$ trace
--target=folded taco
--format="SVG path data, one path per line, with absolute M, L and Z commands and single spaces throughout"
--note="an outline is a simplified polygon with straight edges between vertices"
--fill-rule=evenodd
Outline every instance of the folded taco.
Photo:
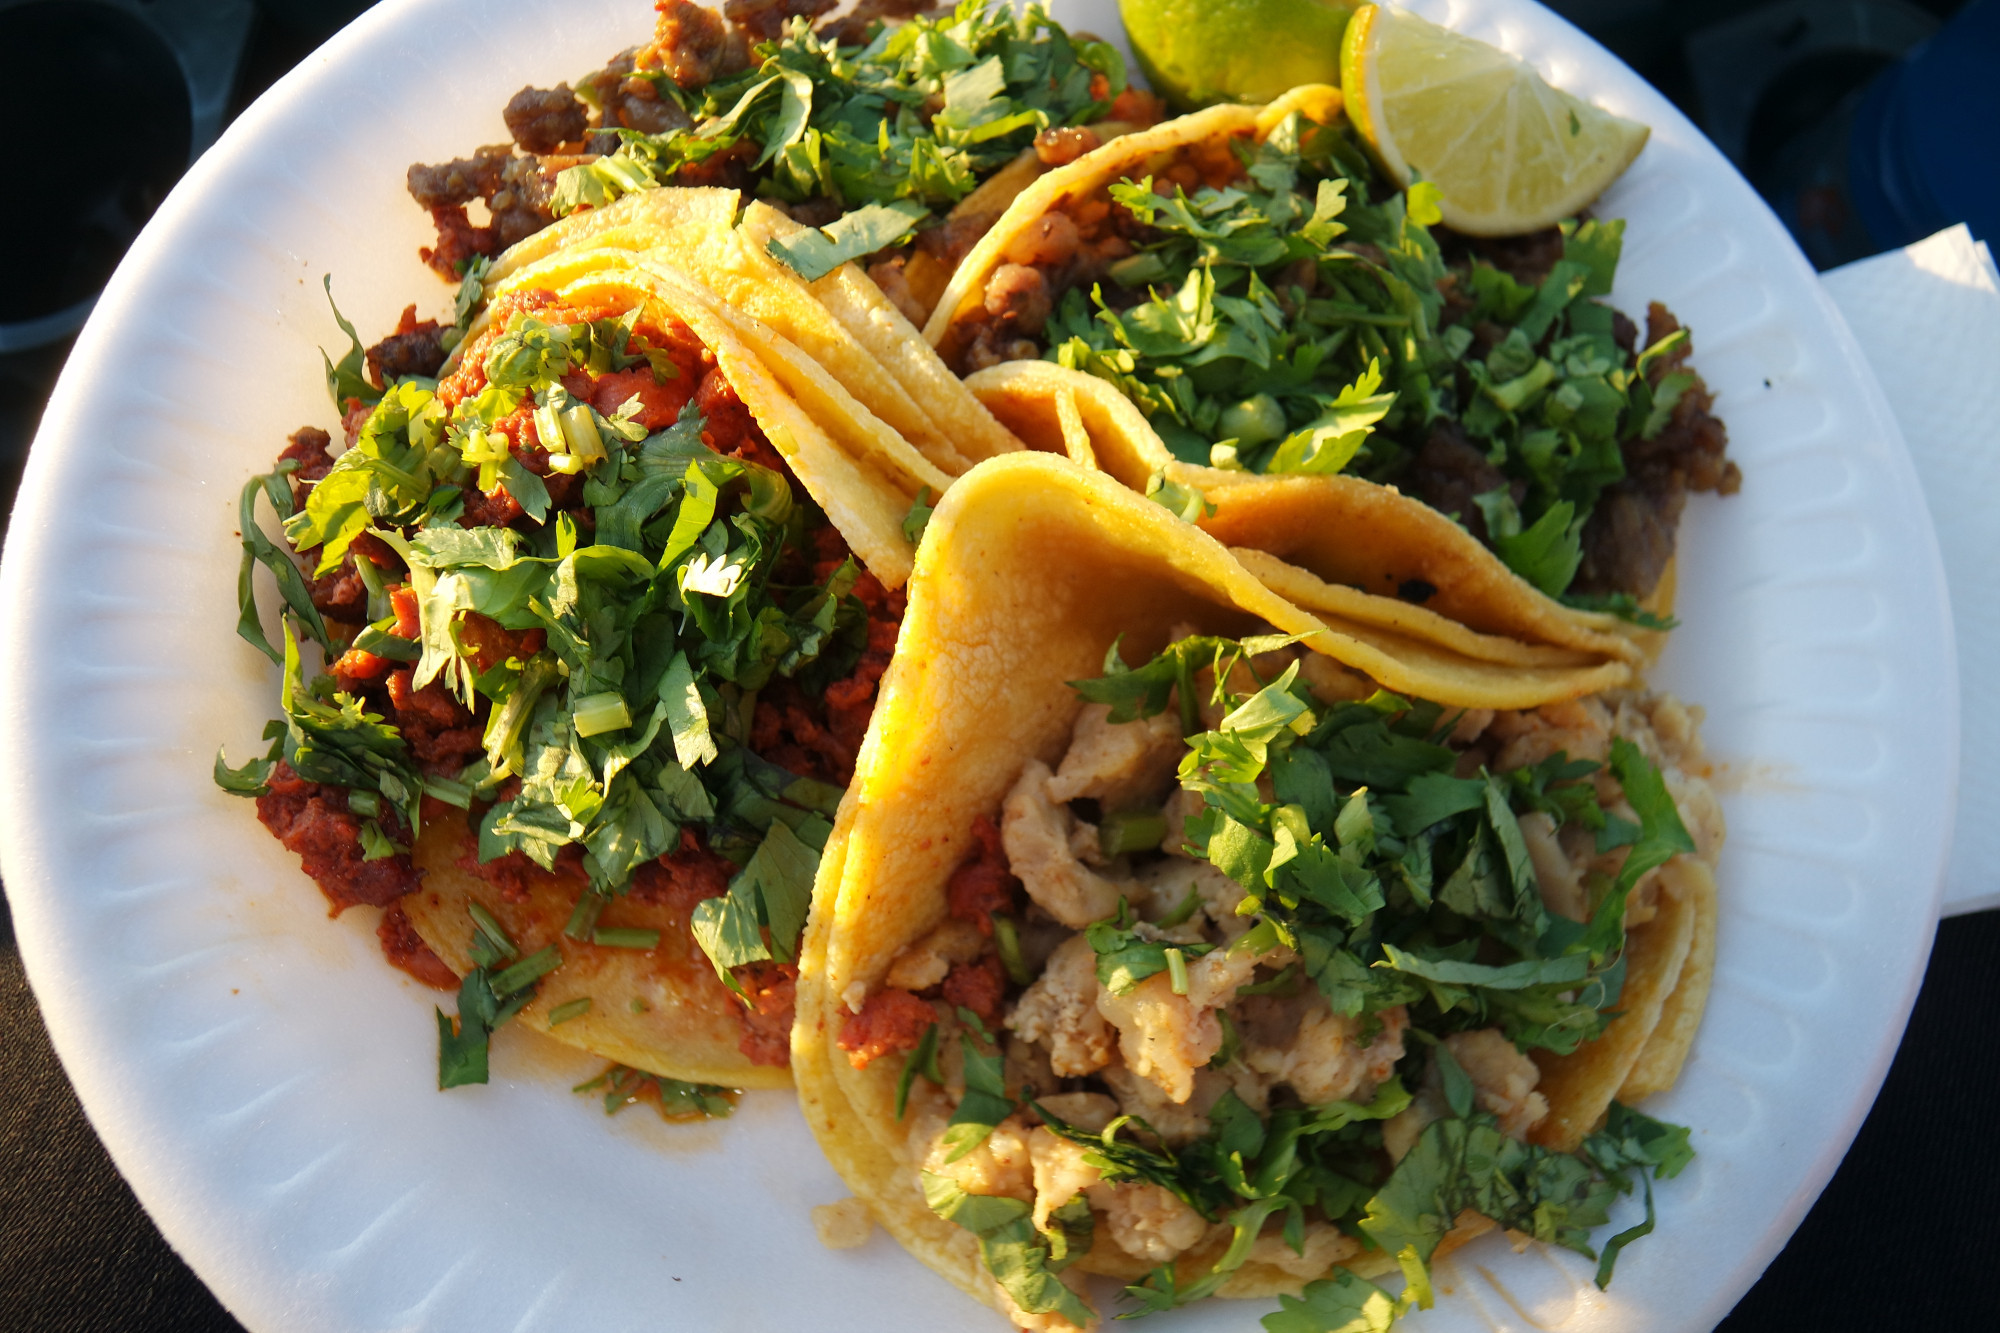
M 1302 606 L 1329 607 L 1366 595 L 1405 604 L 1411 617 L 1430 612 L 1480 631 L 1517 640 L 1525 653 L 1581 655 L 1574 660 L 1637 661 L 1662 637 L 1606 613 L 1564 605 L 1529 583 L 1449 516 L 1386 487 L 1349 476 L 1268 476 L 1198 467 L 1175 459 L 1127 396 L 1108 381 L 1044 361 L 1014 361 L 976 372 L 965 382 L 1018 437 L 1035 449 L 1061 454 L 1161 500 L 1222 541 L 1271 588 Z M 1663 614 L 1671 609 L 1669 581 L 1650 602 Z
M 484 297 L 491 301 L 511 291 L 561 287 L 596 268 L 641 265 L 653 259 L 698 281 L 733 311 L 782 337 L 821 364 L 847 391 L 939 468 L 954 476 L 982 458 L 1022 447 L 944 365 L 880 288 L 848 263 L 806 269 L 816 275 L 810 282 L 771 250 L 809 230 L 761 200 L 742 208 L 736 190 L 667 188 L 633 194 L 604 207 L 573 215 L 506 252 L 484 278 Z
M 302 861 L 334 907 L 383 906 L 383 944 L 415 976 L 460 990 L 456 1018 L 440 1012 L 441 1084 L 485 1081 L 488 1034 L 509 1018 L 658 1077 L 737 1087 L 785 1084 L 794 958 L 814 871 L 894 644 L 910 558 L 906 491 L 945 478 L 810 360 L 682 274 L 661 268 L 590 271 L 562 286 L 508 292 L 444 380 L 399 379 L 370 404 L 350 396 L 350 449 L 332 458 L 324 432 L 300 431 L 274 471 L 245 490 L 245 632 L 284 667 L 283 713 L 268 756 L 216 774 L 225 787 L 256 797 L 260 818 Z M 286 605 L 282 649 L 266 641 L 251 596 L 253 559 L 275 576 Z M 260 493 L 279 511 L 285 543 L 262 536 L 253 507 Z
M 1442 707 L 1417 689 L 1392 692 L 1213 541 L 1098 473 L 1034 453 L 986 463 L 960 480 L 933 516 L 913 575 L 901 649 L 822 864 L 800 962 L 794 1068 L 809 1123 L 851 1189 L 906 1249 L 1025 1328 L 1092 1327 L 1085 1275 L 1116 1278 L 1140 1309 L 1163 1309 L 1210 1295 L 1303 1298 L 1317 1311 L 1369 1311 L 1376 1328 L 1397 1308 L 1369 1279 L 1401 1270 L 1410 1301 L 1429 1303 L 1428 1262 L 1495 1225 L 1601 1256 L 1606 1280 L 1621 1243 L 1593 1236 L 1614 1197 L 1687 1161 L 1687 1134 L 1629 1105 L 1674 1081 L 1707 994 L 1721 820 L 1699 771 L 1694 715 L 1671 699 L 1622 689 L 1525 709 Z
M 1000 418 L 1012 423 L 1052 381 L 1019 375 L 1014 363 L 1046 359 L 1054 370 L 1101 380 L 1138 409 L 1129 420 L 1105 421 L 1101 449 L 1146 463 L 1205 495 L 1262 475 L 1351 476 L 1391 487 L 1457 521 L 1541 593 L 1655 625 L 1644 604 L 1669 570 L 1679 517 L 1689 491 L 1734 491 L 1739 479 L 1706 389 L 1688 364 L 1689 336 L 1662 306 L 1651 307 L 1644 331 L 1600 299 L 1612 290 L 1624 224 L 1585 217 L 1531 236 L 1481 241 L 1439 227 L 1435 186 L 1419 183 L 1400 193 L 1371 165 L 1330 87 L 1305 86 L 1266 107 L 1216 106 L 1104 145 L 1025 189 L 959 268 L 924 332 Z

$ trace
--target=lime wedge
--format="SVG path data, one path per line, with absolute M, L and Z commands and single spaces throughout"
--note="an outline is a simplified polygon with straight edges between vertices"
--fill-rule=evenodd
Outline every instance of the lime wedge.
M 1121 0 L 1120 10 L 1132 48 L 1151 87 L 1177 109 L 1185 111 L 1220 101 L 1267 103 L 1294 86 L 1311 83 L 1335 84 L 1338 78 L 1341 33 L 1355 6 L 1355 0 Z
M 1550 85 L 1523 62 L 1497 48 L 1442 28 L 1392 5 L 1365 5 L 1355 13 L 1342 40 L 1340 66 L 1348 114 L 1387 172 L 1404 188 L 1419 177 L 1438 186 L 1444 223 L 1472 235 L 1515 235 L 1544 228 L 1586 207 L 1626 170 L 1647 141 L 1649 130 Z

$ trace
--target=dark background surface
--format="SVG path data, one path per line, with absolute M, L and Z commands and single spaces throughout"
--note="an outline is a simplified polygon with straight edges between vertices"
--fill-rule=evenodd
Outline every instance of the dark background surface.
M 2000 977 L 2000 912 L 1944 922 L 1909 1030 L 1881 1095 L 1844 1164 L 1789 1245 L 1725 1323 L 1723 1330 L 2000 1329 L 2000 1286 L 1987 1267 L 2000 1241 L 2000 1216 L 1992 1199 L 2000 1158 L 1989 1144 L 2000 1074 L 2000 1016 L 1991 979 Z M 0 107 L 15 125 L 45 123 L 51 104 L 63 107 L 64 142 L 84 148 L 92 184 L 3 210 L 0 243 L 48 260 L 0 293 L 0 326 L 46 314 L 89 296 L 174 181 L 196 139 L 199 106 L 147 19 L 167 10 L 198 14 L 212 49 L 233 57 L 210 110 L 226 121 L 367 5 L 351 0 L 264 0 L 203 8 L 199 0 L 122 0 L 116 12 L 75 0 L 0 0 Z M 1724 145 L 1822 268 L 1880 248 L 1853 221 L 1840 194 L 1841 136 L 1861 86 L 1961 4 L 1956 0 L 1794 0 L 1761 8 L 1722 0 L 1556 0 L 1552 6 L 1621 56 Z M 239 1326 L 164 1241 L 109 1161 L 53 1055 L 0 898 L 0 1331 L 238 1330 Z M 70 346 L 68 339 L 0 354 L 0 514 L 5 514 L 44 403 Z M 99 96 L 78 100 L 62 92 L 87 78 Z M 635 37 L 645 28 L 644 3 L 633 0 Z

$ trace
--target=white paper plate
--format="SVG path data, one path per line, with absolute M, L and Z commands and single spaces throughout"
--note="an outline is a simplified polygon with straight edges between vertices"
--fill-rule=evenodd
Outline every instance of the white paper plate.
M 113 280 L 63 373 L 26 472 L 0 583 L 0 823 L 16 930 L 58 1051 L 115 1159 L 170 1239 L 243 1322 L 258 1330 L 893 1329 L 1000 1326 L 884 1239 L 842 1254 L 815 1243 L 807 1208 L 843 1194 L 786 1095 L 752 1095 L 728 1123 L 673 1128 L 638 1110 L 609 1121 L 567 1088 L 595 1064 L 506 1034 L 489 1088 L 434 1092 L 433 994 L 382 965 L 365 911 L 334 923 L 294 860 L 207 776 L 218 742 L 247 756 L 275 699 L 274 673 L 234 635 L 235 493 L 302 422 L 334 427 L 315 348 L 340 346 L 318 284 L 325 272 L 360 329 L 385 330 L 408 299 L 434 314 L 449 295 L 413 256 L 428 227 L 402 190 L 403 168 L 505 137 L 497 111 L 517 87 L 577 76 L 649 29 L 643 2 L 391 0 L 367 14 L 258 101 L 177 188 Z M 1842 321 L 1772 216 L 1692 126 L 1628 70 L 1547 11 L 1499 1 L 1417 9 L 1527 57 L 1557 83 L 1655 127 L 1651 145 L 1600 208 L 1630 222 L 1615 302 L 1633 314 L 1661 298 L 1688 322 L 1747 480 L 1738 498 L 1693 501 L 1682 533 L 1682 616 L 1658 680 L 1706 706 L 1730 824 L 1719 968 L 1705 1028 L 1679 1088 L 1647 1109 L 1695 1127 L 1696 1164 L 1660 1191 L 1660 1230 L 1625 1255 L 1610 1293 L 1595 1293 L 1577 1256 L 1482 1242 L 1444 1265 L 1440 1306 L 1410 1328 L 1706 1328 L 1751 1284 L 1819 1192 L 1865 1113 L 1899 1037 L 1931 940 L 1957 764 L 1957 694 L 1945 588 L 1926 512 L 1895 426 Z M 1159 1320 L 1161 1328 L 1251 1329 L 1268 1305 L 1221 1303 Z M 1065 12 L 1100 33 L 1118 30 L 1109 0 Z

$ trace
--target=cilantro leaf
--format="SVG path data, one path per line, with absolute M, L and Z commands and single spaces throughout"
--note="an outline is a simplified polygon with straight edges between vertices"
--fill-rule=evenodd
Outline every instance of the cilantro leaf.
M 1582 560 L 1581 537 L 1583 522 L 1575 517 L 1575 507 L 1567 499 L 1553 503 L 1531 527 L 1514 535 L 1496 535 L 1493 539 L 1494 550 L 1512 570 L 1545 594 L 1556 596 L 1568 586 Z
M 1630 893 L 1643 876 L 1678 854 L 1690 854 L 1696 850 L 1659 771 L 1637 747 L 1623 737 L 1615 737 L 1611 744 L 1610 764 L 1641 823 L 1637 839 L 1633 842 L 1614 884 L 1597 905 L 1582 941 L 1594 957 L 1602 958 L 1622 948 L 1624 908 Z
M 767 244 L 768 251 L 808 282 L 824 277 L 845 263 L 884 249 L 910 236 L 918 221 L 929 215 L 924 205 L 907 199 L 886 203 L 875 203 L 846 214 L 823 228 L 805 230 L 789 238 L 773 237 Z
M 965 1092 L 940 1141 L 950 1149 L 946 1163 L 958 1161 L 984 1143 L 997 1125 L 1014 1111 L 1016 1104 L 1006 1096 L 1003 1078 L 1004 1063 L 998 1051 L 984 1052 L 967 1036 L 961 1036 L 961 1048 L 965 1085 Z
M 772 959 L 788 961 L 795 957 L 819 857 L 784 821 L 774 819 L 746 865 L 732 878 L 726 894 L 698 902 L 690 918 L 690 931 L 725 983 L 737 988 L 730 970 L 753 962 Z
M 1094 1321 L 1094 1314 L 1075 1292 L 1056 1278 L 1057 1265 L 1049 1238 L 1034 1228 L 1030 1204 L 1010 1197 L 970 1194 L 951 1177 L 926 1170 L 921 1173 L 926 1203 L 939 1216 L 967 1230 L 977 1238 L 985 1267 L 1018 1307 L 1027 1313 L 1058 1313 L 1080 1327 Z M 1069 1227 L 1074 1215 L 1060 1222 L 1065 1259 L 1077 1238 Z
M 898 1081 L 895 1105 L 896 1119 L 901 1120 L 905 1113 L 909 1093 L 916 1077 L 922 1075 L 935 1085 L 942 1086 L 944 1079 L 938 1063 L 937 1046 L 938 1024 L 932 1023 L 926 1027 L 924 1034 L 906 1059 Z
M 292 497 L 286 472 L 280 471 L 250 479 L 240 493 L 238 522 L 242 553 L 238 579 L 238 634 L 282 667 L 283 655 L 265 637 L 255 599 L 253 581 L 255 566 L 262 565 L 272 576 L 285 605 L 321 647 L 330 652 L 333 646 L 321 614 L 311 600 L 310 589 L 292 557 L 264 534 L 256 519 L 256 498 L 262 493 L 275 510 L 281 523 L 293 515 Z
M 1279 1295 L 1281 1311 L 1264 1316 L 1260 1322 L 1269 1333 L 1385 1333 L 1396 1317 L 1396 1301 L 1376 1286 L 1345 1269 L 1336 1269 L 1330 1277 L 1307 1284 L 1299 1297 Z
M 350 339 L 350 347 L 337 364 L 322 351 L 325 379 L 328 391 L 336 410 L 345 413 L 351 399 L 365 404 L 374 403 L 381 394 L 366 380 L 364 350 L 354 326 L 340 311 L 332 294 L 330 273 L 323 276 L 323 286 L 337 325 Z
M 1589 958 L 1579 953 L 1544 959 L 1524 959 L 1514 963 L 1497 966 L 1445 958 L 1426 957 L 1386 943 L 1382 946 L 1384 957 L 1376 966 L 1447 985 L 1474 986 L 1495 990 L 1518 990 L 1533 986 L 1574 984 L 1583 981 L 1589 970 Z
M 490 955 L 462 979 L 458 997 L 456 1022 L 440 1010 L 435 1010 L 439 1036 L 439 1090 L 489 1081 L 488 1055 L 491 1033 L 534 999 L 539 980 L 561 964 L 561 953 L 552 945 L 495 971 L 493 963 L 503 961 Z M 481 929 L 475 922 L 475 939 Z
M 903 520 L 902 531 L 905 539 L 914 545 L 920 543 L 935 507 L 935 501 L 928 486 L 924 486 L 920 491 Z
M 1184 958 L 1199 957 L 1213 951 L 1216 945 L 1197 943 L 1179 944 L 1145 938 L 1113 921 L 1100 921 L 1087 927 L 1086 936 L 1097 956 L 1096 970 L 1100 983 L 1115 994 L 1126 994 L 1147 978 L 1169 969 L 1168 951 L 1179 951 Z

